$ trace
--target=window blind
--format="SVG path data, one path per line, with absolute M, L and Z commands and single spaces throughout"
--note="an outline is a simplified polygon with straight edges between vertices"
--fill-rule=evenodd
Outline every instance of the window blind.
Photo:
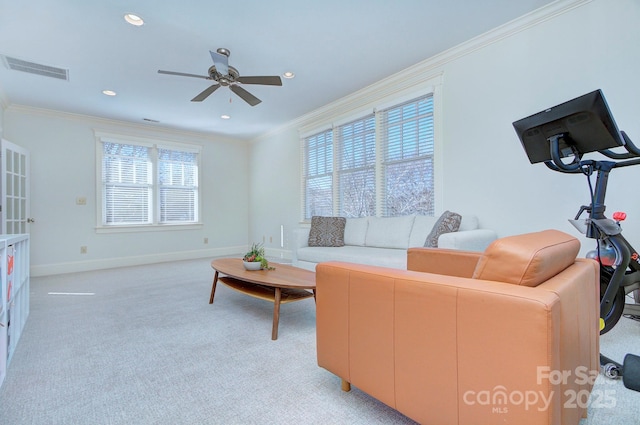
M 333 215 L 333 134 L 332 130 L 327 130 L 322 132 L 308 137 L 304 139 L 303 153 L 304 157 L 303 161 L 304 197 L 305 202 L 304 209 L 305 219 L 309 219 L 314 215 L 329 216 Z
M 148 147 L 106 142 L 103 145 L 103 167 L 102 171 L 103 195 L 103 224 L 147 224 L 151 221 L 152 173 Z
M 159 217 L 159 223 L 177 223 L 194 222 L 198 220 L 197 213 L 198 180 L 197 157 L 195 153 L 166 149 L 158 149 L 159 203 L 160 212 Z
M 338 215 L 346 217 L 359 217 L 375 215 L 376 194 L 375 179 L 376 146 L 375 131 L 375 117 L 373 113 L 363 118 L 340 126 L 336 130 L 337 162 L 338 198 Z

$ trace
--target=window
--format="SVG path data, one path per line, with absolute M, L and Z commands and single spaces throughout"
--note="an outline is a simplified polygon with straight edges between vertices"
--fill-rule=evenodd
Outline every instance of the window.
M 308 213 L 308 218 L 315 215 L 326 216 L 332 215 L 333 207 L 332 195 L 333 163 L 333 134 L 331 130 L 328 130 L 305 139 L 305 159 L 304 170 L 305 192 L 304 196 L 305 202 L 305 209 Z
M 375 116 L 372 114 L 364 118 L 338 127 L 336 141 L 338 162 L 337 166 L 338 194 L 338 215 L 346 217 L 358 217 L 375 215 L 375 167 L 376 157 L 375 134 Z
M 429 96 L 384 110 L 381 114 L 382 128 L 381 132 L 384 155 L 381 172 L 384 186 L 381 207 L 383 216 L 397 216 L 411 214 L 434 215 L 434 191 L 433 160 L 434 142 L 433 97 Z
M 434 215 L 434 112 L 433 95 L 429 94 L 388 108 L 336 127 L 304 138 L 303 151 L 304 218 L 309 219 L 315 215 L 338 215 L 347 217 L 380 216 L 397 216 L 411 214 Z
M 158 159 L 160 223 L 192 223 L 197 221 L 198 180 L 197 175 L 197 157 L 196 153 L 160 148 L 158 152 Z
M 99 227 L 170 225 L 196 224 L 199 220 L 199 166 L 199 148 L 188 145 L 158 144 L 145 141 L 133 141 L 101 136 L 98 144 L 100 175 L 101 206 L 100 210 Z
M 116 224 L 152 224 L 151 212 L 153 184 L 152 183 L 152 170 L 149 151 L 148 147 L 105 142 L 103 146 L 103 159 L 102 166 L 104 207 L 103 214 L 103 224 L 107 225 Z

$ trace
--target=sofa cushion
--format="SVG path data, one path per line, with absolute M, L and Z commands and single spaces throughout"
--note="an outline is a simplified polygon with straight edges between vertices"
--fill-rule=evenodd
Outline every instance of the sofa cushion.
M 303 262 L 316 263 L 320 263 L 330 261 L 341 261 L 345 262 L 386 267 L 406 270 L 406 263 L 407 253 L 405 249 L 382 248 L 346 245 L 339 249 L 327 247 L 306 247 L 298 249 L 298 260 Z
M 408 248 L 409 241 L 409 237 L 415 217 L 415 215 L 406 215 L 408 216 L 390 217 L 369 217 L 369 222 L 366 237 L 366 246 L 403 249 Z
M 434 248 L 438 247 L 438 238 L 445 233 L 455 232 L 459 229 L 462 217 L 460 214 L 454 213 L 446 210 L 438 219 L 426 239 L 424 245 L 426 247 L 430 247 Z
M 309 234 L 308 244 L 309 246 L 332 247 L 339 247 L 344 246 L 344 235 L 346 220 L 344 217 L 331 217 L 313 216 L 311 222 L 311 226 Z
M 347 218 L 345 227 L 344 236 L 344 241 L 345 245 L 349 245 L 364 246 L 365 244 L 366 234 L 368 226 L 368 217 L 363 217 L 359 218 Z
M 426 239 L 433 227 L 436 221 L 436 217 L 423 215 L 416 215 L 411 232 L 409 242 L 409 247 L 423 247 Z
M 534 287 L 559 273 L 574 263 L 580 248 L 580 243 L 575 237 L 557 230 L 546 230 L 540 232 L 524 234 L 497 239 L 485 250 L 476 267 L 473 278 L 503 282 L 519 285 Z

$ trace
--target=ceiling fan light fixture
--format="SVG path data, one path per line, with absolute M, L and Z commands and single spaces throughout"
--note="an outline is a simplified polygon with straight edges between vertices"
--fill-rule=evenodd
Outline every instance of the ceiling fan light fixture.
M 230 50 L 225 48 L 219 48 L 215 51 L 218 53 L 224 55 L 228 57 L 230 56 Z
M 280 76 L 241 76 L 237 70 L 228 64 L 228 57 L 230 53 L 228 49 L 220 48 L 215 52 L 209 51 L 212 60 L 214 64 L 209 67 L 207 76 L 197 75 L 179 72 L 159 70 L 157 73 L 201 78 L 215 81 L 190 101 L 194 102 L 201 102 L 215 91 L 221 87 L 229 87 L 230 90 L 251 106 L 256 106 L 262 101 L 241 86 L 246 85 L 257 85 L 282 86 L 282 81 Z
M 130 14 L 125 14 L 124 17 L 125 21 L 132 25 L 137 26 L 141 26 L 144 24 L 144 20 L 139 16 L 134 14 L 128 13 Z
M 283 77 L 287 79 L 291 79 L 295 77 L 295 74 L 293 72 L 287 71 L 288 72 L 284 72 Z

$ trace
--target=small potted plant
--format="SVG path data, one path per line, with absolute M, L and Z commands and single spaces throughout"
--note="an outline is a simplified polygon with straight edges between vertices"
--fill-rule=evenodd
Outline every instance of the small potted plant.
M 245 254 L 243 258 L 243 262 L 245 269 L 250 270 L 259 270 L 263 269 L 270 270 L 274 270 L 274 267 L 270 267 L 268 261 L 265 257 L 265 253 L 264 248 L 261 244 L 253 243 L 250 250 Z

